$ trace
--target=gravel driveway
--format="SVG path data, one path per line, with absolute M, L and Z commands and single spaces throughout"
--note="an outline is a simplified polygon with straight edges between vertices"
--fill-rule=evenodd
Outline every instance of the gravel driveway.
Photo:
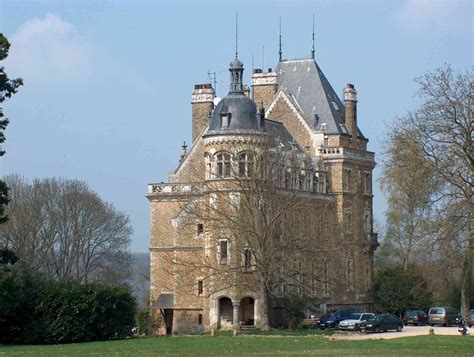
M 430 330 L 431 326 L 405 326 L 401 332 L 391 331 L 380 333 L 350 333 L 352 332 L 344 333 L 345 332 L 340 333 L 330 336 L 331 339 L 344 340 L 353 340 L 376 339 L 390 339 L 404 337 L 424 335 L 428 335 Z M 458 327 L 440 327 L 437 326 L 433 327 L 435 335 L 461 335 L 458 331 Z M 468 328 L 468 332 L 472 337 L 474 334 L 474 327 L 472 328 Z

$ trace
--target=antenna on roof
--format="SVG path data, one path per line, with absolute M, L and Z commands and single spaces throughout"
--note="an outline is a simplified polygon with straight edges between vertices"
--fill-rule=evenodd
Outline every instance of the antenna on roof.
M 236 11 L 235 26 L 235 57 L 237 60 L 238 54 L 238 14 Z
M 282 43 L 281 26 L 281 15 L 279 18 L 279 62 L 283 61 L 282 60 Z
M 265 48 L 263 44 L 262 49 L 262 69 L 265 68 Z
M 208 69 L 208 72 L 207 72 L 209 80 L 211 80 L 214 85 L 214 89 L 216 93 L 217 91 L 217 83 L 216 72 L 210 72 Z
M 315 58 L 315 45 L 314 47 L 315 39 L 315 16 L 313 13 L 313 20 L 312 37 L 312 45 L 311 56 L 314 61 Z

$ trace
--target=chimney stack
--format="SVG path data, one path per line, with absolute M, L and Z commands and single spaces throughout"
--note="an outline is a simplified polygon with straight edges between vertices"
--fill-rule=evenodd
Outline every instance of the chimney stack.
M 349 133 L 352 137 L 354 143 L 357 139 L 357 92 L 355 89 L 353 84 L 347 84 L 344 90 L 345 119 L 345 125 Z
M 214 105 L 213 100 L 215 96 L 215 90 L 209 82 L 205 84 L 196 84 L 192 93 L 192 142 L 194 143 L 197 138 L 202 131 L 207 127 L 210 113 L 213 109 Z
M 263 107 L 266 109 L 277 92 L 278 88 L 277 79 L 277 75 L 270 67 L 267 72 L 263 72 L 262 69 L 254 69 L 252 76 L 252 93 L 253 99 L 255 103 L 262 103 Z

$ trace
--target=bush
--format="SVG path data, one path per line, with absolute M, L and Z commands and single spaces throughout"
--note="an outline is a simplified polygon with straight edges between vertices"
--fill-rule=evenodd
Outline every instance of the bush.
M 303 297 L 299 295 L 295 294 L 290 294 L 282 297 L 282 302 L 287 322 L 290 329 L 294 328 L 305 316 L 305 309 L 307 305 L 307 300 Z
M 0 343 L 54 343 L 79 342 L 120 338 L 129 335 L 134 324 L 135 308 L 136 304 L 129 288 L 104 286 L 96 284 L 62 283 L 46 279 L 39 275 L 27 272 L 12 272 L 2 271 L 0 275 Z
M 144 309 L 139 311 L 137 318 L 138 330 L 139 335 L 145 335 L 149 336 L 154 334 L 155 329 L 161 325 L 162 320 L 160 315 L 155 317 L 151 314 L 149 309 Z
M 430 307 L 432 301 L 432 297 L 426 282 L 420 274 L 413 270 L 405 271 L 401 266 L 389 266 L 381 270 L 377 275 L 374 284 L 375 301 L 376 309 L 380 311 L 394 313 L 400 316 L 408 309 L 413 308 L 425 308 Z

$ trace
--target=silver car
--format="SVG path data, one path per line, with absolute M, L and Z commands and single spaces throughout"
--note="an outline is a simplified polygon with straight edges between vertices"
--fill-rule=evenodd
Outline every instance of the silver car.
M 354 313 L 350 319 L 348 319 L 344 320 L 339 323 L 339 329 L 344 330 L 359 330 L 359 327 L 361 323 L 376 319 L 373 313 Z

